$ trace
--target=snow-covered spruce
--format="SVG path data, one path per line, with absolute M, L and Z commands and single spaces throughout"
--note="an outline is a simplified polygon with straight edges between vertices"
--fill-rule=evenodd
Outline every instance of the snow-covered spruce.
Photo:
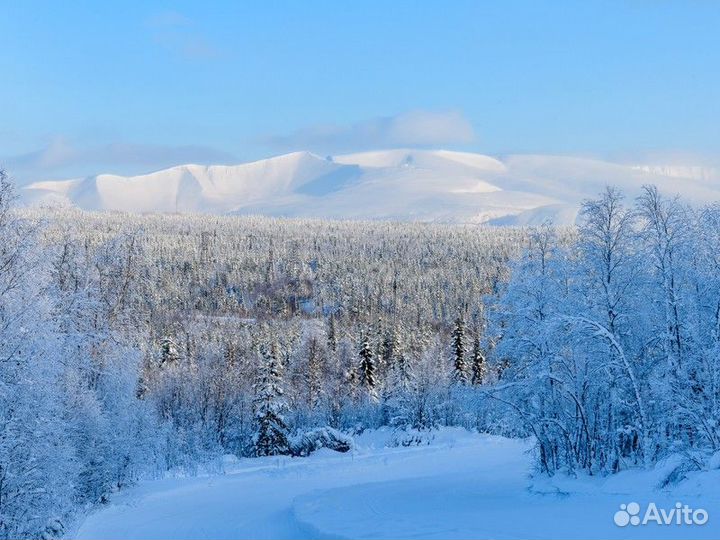
M 263 360 L 260 365 L 258 375 L 258 380 L 255 386 L 255 413 L 256 431 L 253 438 L 253 448 L 255 456 L 266 456 L 286 454 L 290 453 L 290 444 L 288 440 L 288 429 L 283 416 L 287 411 L 287 407 L 282 386 L 282 368 L 279 358 L 280 354 L 278 344 L 274 341 L 269 345 L 264 347 L 261 354 Z

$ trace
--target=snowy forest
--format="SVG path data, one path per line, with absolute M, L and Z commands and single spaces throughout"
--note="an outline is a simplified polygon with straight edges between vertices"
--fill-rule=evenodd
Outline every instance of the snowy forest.
M 720 204 L 696 209 L 647 185 L 639 198 L 626 198 L 612 187 L 582 205 L 577 227 L 498 228 L 463 225 L 275 219 L 260 217 L 101 214 L 67 209 L 27 209 L 16 207 L 13 185 L 3 172 L 0 185 L 0 538 L 61 537 L 74 513 L 143 478 L 160 476 L 171 470 L 192 471 L 223 456 L 305 455 L 324 445 L 342 451 L 353 434 L 386 425 L 396 429 L 398 446 L 416 444 L 421 433 L 443 425 L 533 440 L 538 473 L 608 475 L 628 468 L 649 466 L 671 452 L 686 455 L 686 468 L 698 468 L 720 445 Z

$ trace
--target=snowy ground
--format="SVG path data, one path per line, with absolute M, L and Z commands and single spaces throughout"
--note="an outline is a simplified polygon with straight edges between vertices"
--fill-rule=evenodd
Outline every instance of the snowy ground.
M 176 478 L 147 482 L 117 495 L 110 504 L 87 517 L 72 536 L 83 539 L 234 538 L 680 538 L 720 538 L 720 470 L 694 473 L 670 492 L 654 488 L 670 468 L 670 464 L 648 472 L 628 472 L 606 479 L 560 479 L 530 478 L 529 443 L 447 429 L 437 433 L 430 446 L 385 448 L 391 433 L 386 431 L 367 433 L 358 438 L 356 450 L 347 455 L 323 450 L 308 458 L 274 458 L 248 459 L 226 464 L 226 473 L 193 478 Z M 709 521 L 704 525 L 646 525 L 618 527 L 612 519 L 622 503 L 638 502 L 643 509 L 652 501 L 660 508 L 672 509 L 676 501 L 709 511 Z

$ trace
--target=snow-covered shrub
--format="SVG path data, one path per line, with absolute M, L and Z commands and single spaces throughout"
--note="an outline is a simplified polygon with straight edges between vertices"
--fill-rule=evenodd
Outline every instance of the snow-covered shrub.
M 296 456 L 307 456 L 323 447 L 334 451 L 344 453 L 353 449 L 353 438 L 335 429 L 326 426 L 326 427 L 317 428 L 302 432 L 291 439 L 290 446 L 292 454 Z
M 396 430 L 392 437 L 388 442 L 388 446 L 395 447 L 425 446 L 431 444 L 435 438 L 433 431 L 434 430 L 405 429 L 407 430 Z

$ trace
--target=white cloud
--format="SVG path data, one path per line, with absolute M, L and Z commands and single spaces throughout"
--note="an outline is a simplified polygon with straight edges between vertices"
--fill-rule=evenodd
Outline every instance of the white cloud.
M 450 146 L 470 143 L 476 138 L 471 123 L 458 111 L 434 112 L 417 110 L 388 117 L 382 117 L 351 125 L 317 125 L 301 129 L 289 135 L 264 137 L 260 142 L 278 151 L 309 150 L 325 153 L 332 153 L 385 148 Z

